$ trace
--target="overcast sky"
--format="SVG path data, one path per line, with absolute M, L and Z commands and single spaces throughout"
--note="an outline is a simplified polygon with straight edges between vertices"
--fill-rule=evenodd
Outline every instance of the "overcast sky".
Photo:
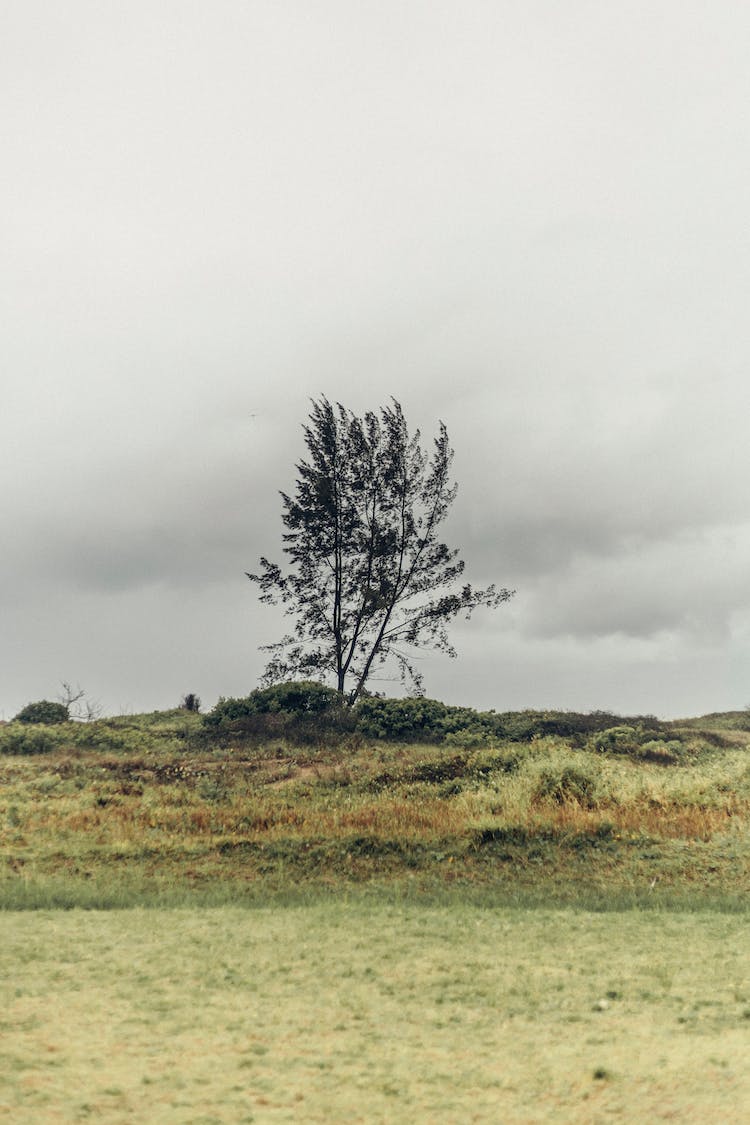
M 443 418 L 454 446 L 459 494 L 445 535 L 463 551 L 469 579 L 517 588 L 513 602 L 453 630 L 460 657 L 423 660 L 428 695 L 484 708 L 560 707 L 681 716 L 750 703 L 750 67 L 750 7 L 726 0 L 641 2 L 467 0 L 131 0 L 126 4 L 7 0 L 0 16 L 1 416 L 0 717 L 10 718 L 26 701 L 56 697 L 63 679 L 79 684 L 110 713 L 170 707 L 191 690 L 208 704 L 255 688 L 264 660 L 256 645 L 275 639 L 285 625 L 244 576 L 262 554 L 281 559 L 279 488 L 291 489 L 310 397 L 323 393 L 360 413 L 396 397 L 428 440 Z

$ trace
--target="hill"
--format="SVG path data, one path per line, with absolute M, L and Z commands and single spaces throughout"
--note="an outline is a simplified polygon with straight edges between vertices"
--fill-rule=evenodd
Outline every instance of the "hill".
M 323 721 L 320 716 L 245 715 L 218 724 L 182 710 L 46 726 L 11 723 L 0 728 L 0 824 L 5 863 L 0 882 L 0 905 L 118 905 L 189 902 L 260 902 L 321 891 L 437 897 L 458 894 L 483 901 L 539 901 L 588 905 L 689 905 L 693 901 L 740 909 L 750 872 L 748 714 L 740 711 L 665 724 L 651 717 L 573 716 L 564 712 L 510 712 L 478 723 L 466 709 L 449 709 L 437 742 L 379 736 Z M 463 727 L 449 712 L 464 711 Z

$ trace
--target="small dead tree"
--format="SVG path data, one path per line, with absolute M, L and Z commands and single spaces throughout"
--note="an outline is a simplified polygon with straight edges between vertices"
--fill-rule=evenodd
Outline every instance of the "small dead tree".
M 61 681 L 62 692 L 58 696 L 58 700 L 67 709 L 69 719 L 80 721 L 93 721 L 100 717 L 102 710 L 101 704 L 97 701 L 87 700 L 85 691 L 79 686 L 74 690 L 69 682 Z

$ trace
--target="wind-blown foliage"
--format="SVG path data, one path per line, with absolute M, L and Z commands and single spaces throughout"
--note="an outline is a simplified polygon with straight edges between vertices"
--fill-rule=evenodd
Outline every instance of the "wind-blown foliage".
M 454 657 L 446 626 L 461 613 L 467 618 L 480 606 L 495 607 L 512 597 L 511 590 L 460 585 L 465 563 L 437 536 L 455 498 L 458 486 L 449 479 L 453 455 L 445 425 L 441 423 L 431 456 L 422 451 L 419 429 L 411 436 L 399 402 L 360 417 L 323 397 L 314 402 L 304 433 L 310 459 L 299 462 L 295 496 L 283 494 L 284 550 L 291 564 L 288 571 L 262 557 L 260 574 L 247 573 L 259 585 L 261 602 L 284 605 L 286 613 L 296 619 L 293 632 L 266 648 L 272 653 L 263 681 L 269 684 L 296 677 L 308 679 L 331 675 L 339 692 L 351 705 L 361 694 L 374 668 L 393 660 L 403 679 L 421 693 L 421 678 L 413 663 L 417 649 L 431 647 Z

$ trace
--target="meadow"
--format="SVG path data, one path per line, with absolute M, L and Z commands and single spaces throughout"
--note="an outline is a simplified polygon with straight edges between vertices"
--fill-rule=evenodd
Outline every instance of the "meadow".
M 210 729 L 199 715 L 177 711 L 44 727 L 0 726 L 0 828 L 5 859 L 0 880 L 0 978 L 3 982 L 0 1117 L 12 1122 L 473 1121 L 746 1121 L 750 1112 L 750 1080 L 743 1065 L 750 1037 L 750 945 L 747 941 L 750 780 L 747 716 L 740 712 L 677 724 L 625 721 L 601 730 L 554 734 L 518 721 L 508 737 L 448 731 L 440 743 L 388 740 L 354 732 L 291 734 L 275 721 Z
M 326 901 L 299 907 L 22 912 L 0 915 L 3 1041 L 0 1060 L 0 1118 L 15 1122 L 80 1121 L 179 1123 L 232 1123 L 258 1121 L 365 1122 L 562 1122 L 632 1121 L 739 1122 L 747 1120 L 750 1086 L 746 1062 L 750 1029 L 750 955 L 744 918 L 720 913 L 592 912 L 561 910 Z

